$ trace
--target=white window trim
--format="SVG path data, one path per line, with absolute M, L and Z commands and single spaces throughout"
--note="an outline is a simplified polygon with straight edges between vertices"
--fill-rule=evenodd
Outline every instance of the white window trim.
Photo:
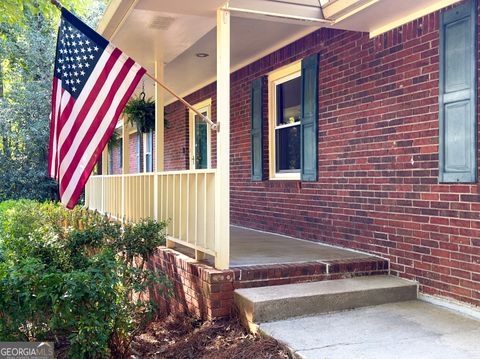
M 301 61 L 297 61 L 289 65 L 276 70 L 272 72 L 268 75 L 268 99 L 269 143 L 269 180 L 301 180 L 301 171 L 295 172 L 276 172 L 276 138 L 275 133 L 277 128 L 284 128 L 297 125 L 301 122 L 298 121 L 292 124 L 288 124 L 277 126 L 276 121 L 277 104 L 276 103 L 276 86 L 280 84 L 301 76 Z
M 194 171 L 195 167 L 195 142 L 195 112 L 190 109 L 189 112 L 189 169 Z M 206 112 L 207 114 L 207 118 L 211 118 L 211 98 L 207 99 L 192 106 L 201 113 Z M 207 168 L 211 169 L 211 127 L 207 125 Z

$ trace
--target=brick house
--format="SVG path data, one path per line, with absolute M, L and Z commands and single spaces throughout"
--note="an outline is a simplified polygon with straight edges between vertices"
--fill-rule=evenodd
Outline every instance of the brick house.
M 150 158 L 154 172 L 145 174 L 145 138 L 125 126 L 118 128 L 123 143 L 104 152 L 104 171 L 110 162 L 113 176 L 92 176 L 87 186 L 87 205 L 129 220 L 148 216 L 169 220 L 167 249 L 162 250 L 153 263 L 176 273 L 174 279 L 183 285 L 187 302 L 174 304 L 213 316 L 224 315 L 243 272 L 231 263 L 233 235 L 228 229 L 233 225 L 338 246 L 374 255 L 374 262 L 357 261 L 353 272 L 385 272 L 419 282 L 421 293 L 476 306 L 480 306 L 480 187 L 478 183 L 478 112 L 477 103 L 478 35 L 478 7 L 476 1 L 392 0 L 362 1 L 308 1 L 288 2 L 265 0 L 206 1 L 201 5 L 185 0 L 169 5 L 124 0 L 110 6 L 98 29 L 217 124 L 217 129 L 201 121 L 200 117 L 146 79 L 147 91 L 156 98 L 157 124 Z M 242 271 L 265 284 L 280 284 L 279 268 L 302 280 L 319 280 L 327 277 L 305 263 L 294 268 L 249 266 Z M 138 36 L 144 36 L 146 46 L 138 46 Z M 123 155 L 123 168 L 117 165 Z

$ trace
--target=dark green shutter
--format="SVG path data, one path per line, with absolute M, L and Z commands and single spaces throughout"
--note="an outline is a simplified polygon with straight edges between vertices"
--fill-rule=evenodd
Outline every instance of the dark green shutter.
M 318 150 L 317 131 L 318 103 L 318 68 L 319 56 L 316 54 L 302 60 L 301 69 L 302 82 L 301 95 L 301 174 L 301 181 L 317 181 L 317 154 Z
M 251 156 L 252 166 L 251 175 L 252 181 L 263 181 L 263 138 L 262 134 L 263 122 L 263 99 L 262 101 L 263 93 L 263 78 L 258 78 L 252 82 L 251 95 Z
M 439 99 L 439 182 L 448 183 L 469 183 L 476 182 L 477 175 L 476 104 L 476 81 L 477 3 L 472 0 L 448 10 L 441 15 L 440 42 L 440 76 Z

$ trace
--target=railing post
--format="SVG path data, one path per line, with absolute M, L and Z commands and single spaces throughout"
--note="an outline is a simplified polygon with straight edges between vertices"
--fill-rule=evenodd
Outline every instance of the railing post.
M 99 203 L 101 203 L 100 210 L 99 212 L 104 213 L 105 203 L 105 186 L 104 182 L 105 178 L 102 174 L 102 183 L 100 188 L 103 189 L 100 192 L 101 197 L 102 195 L 102 201 Z
M 230 14 L 228 10 L 218 8 L 217 13 L 217 118 L 217 122 L 220 123 L 220 129 L 217 135 L 217 169 L 215 181 L 215 267 L 218 269 L 228 269 L 229 265 L 230 247 L 230 138 Z

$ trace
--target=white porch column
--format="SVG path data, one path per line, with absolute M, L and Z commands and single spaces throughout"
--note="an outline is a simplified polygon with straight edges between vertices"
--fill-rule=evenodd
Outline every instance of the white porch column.
M 215 180 L 215 249 L 216 253 L 215 266 L 218 269 L 228 269 L 229 265 L 230 251 L 230 159 L 230 14 L 228 10 L 218 9 L 217 12 L 217 115 L 217 121 L 220 125 L 217 135 L 217 170 Z
M 126 198 L 126 183 L 125 175 L 129 173 L 130 151 L 130 143 L 129 139 L 130 133 L 130 127 L 126 121 L 128 120 L 124 117 L 122 127 L 122 184 L 122 188 L 121 217 L 122 215 L 121 221 L 126 220 L 127 211 L 126 207 L 127 203 Z
M 160 172 L 164 171 L 164 92 L 162 88 L 155 82 L 155 115 L 155 155 L 154 172 Z M 160 82 L 164 82 L 164 66 L 163 61 L 157 60 L 155 63 L 155 76 Z
M 102 174 L 103 176 L 108 174 L 108 146 L 105 146 L 105 148 L 102 153 Z
M 155 142 L 154 165 L 154 173 L 155 171 L 154 180 L 154 219 L 158 221 L 161 220 L 159 211 L 160 205 L 160 197 L 162 194 L 159 190 L 159 177 L 157 173 L 164 171 L 164 93 L 162 88 L 155 82 Z M 161 56 L 157 56 L 157 60 L 155 62 L 155 78 L 163 83 L 164 80 L 164 65 Z M 165 245 L 169 248 L 174 248 L 174 242 L 167 240 Z

